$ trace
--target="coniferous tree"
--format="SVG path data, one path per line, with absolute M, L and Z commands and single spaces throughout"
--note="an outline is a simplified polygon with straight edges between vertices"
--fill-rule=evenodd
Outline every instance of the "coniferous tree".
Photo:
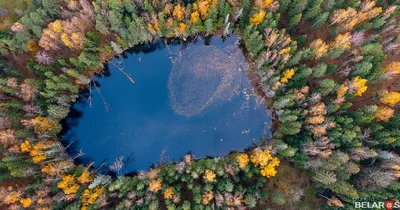
M 313 179 L 314 180 L 326 186 L 335 183 L 337 181 L 336 174 L 332 173 L 334 172 L 323 170 L 318 170 L 320 171 L 316 171 L 314 176 L 312 177 Z
M 279 0 L 279 12 L 282 14 L 286 12 L 289 7 L 290 3 L 291 5 L 292 0 Z
M 306 20 L 313 19 L 318 16 L 322 12 L 321 5 L 323 1 L 324 0 L 318 0 L 310 2 L 309 1 L 309 5 L 304 14 L 303 18 Z
M 291 28 L 298 24 L 298 22 L 299 24 L 302 18 L 302 13 L 298 13 L 300 14 L 295 15 L 290 19 L 288 27 Z
M 207 33 L 212 33 L 213 29 L 214 31 L 214 26 L 213 19 L 209 18 L 205 21 L 204 25 L 205 23 L 205 28 Z
M 283 193 L 278 192 L 274 192 L 273 194 L 272 192 L 271 198 L 271 202 L 277 205 L 284 205 L 286 203 L 286 199 Z
M 244 26 L 244 23 L 248 21 L 250 12 L 252 5 L 252 1 L 250 0 L 245 0 L 241 1 L 242 3 L 242 9 L 243 7 L 241 18 L 241 25 Z
M 374 114 L 376 111 L 378 107 L 376 105 L 373 105 L 369 106 L 365 106 L 360 108 L 356 110 L 352 114 L 355 120 L 354 121 L 355 124 L 357 125 L 361 125 L 371 123 L 374 119 Z
M 331 79 L 325 79 L 321 81 L 320 80 L 319 85 L 320 85 L 319 92 L 323 96 L 327 95 L 332 92 L 336 85 L 335 81 Z
M 317 16 L 314 20 L 313 27 L 317 27 L 317 28 L 325 24 L 327 21 L 329 17 L 329 12 L 325 12 Z
M 152 6 L 150 1 L 148 0 L 144 0 L 143 3 L 143 7 L 146 12 L 150 13 L 154 11 L 154 10 L 153 6 Z
M 47 14 L 42 8 L 40 8 L 36 10 L 29 13 L 28 13 L 22 17 L 21 16 L 20 22 L 26 27 L 31 30 L 36 37 L 40 38 L 41 36 L 42 30 L 46 22 L 47 17 L 48 19 Z
M 11 176 L 20 178 L 25 177 L 32 175 L 33 171 L 33 170 L 29 169 L 33 166 L 32 160 L 28 157 L 27 157 L 20 155 L 8 155 L 2 159 L 2 162 L 4 162 L 9 171 Z
M 47 111 L 49 115 L 50 118 L 54 120 L 61 120 L 65 118 L 68 115 L 70 106 L 64 106 L 54 105 L 52 104 L 47 107 Z
M 247 48 L 251 53 L 253 56 L 257 56 L 259 53 L 264 47 L 264 43 L 263 38 L 261 33 L 255 29 L 256 28 L 252 26 L 248 26 L 245 31 L 244 38 L 245 43 Z
M 323 0 L 322 6 L 325 12 L 326 11 L 332 11 L 330 10 L 334 9 L 334 7 L 336 3 L 336 1 L 334 0 L 325 0 L 324 2 Z
M 51 72 L 46 72 L 45 74 L 48 78 L 45 82 L 46 87 L 45 88 L 43 92 L 41 92 L 42 95 L 47 98 L 54 98 L 61 93 L 64 93 L 65 91 L 70 92 L 73 94 L 77 94 L 79 91 L 78 87 L 75 86 L 72 82 L 67 76 L 63 74 L 56 76 Z M 71 101 L 75 99 L 75 97 L 71 95 Z
M 168 32 L 168 29 L 166 24 L 166 20 L 165 16 L 163 12 L 159 12 L 158 15 L 158 20 L 160 25 L 160 29 L 157 33 L 160 35 L 158 36 L 166 36 Z M 130 29 L 133 31 L 135 28 Z
M 59 15 L 60 11 L 60 1 L 56 0 L 42 0 L 42 5 L 45 10 L 49 15 L 49 16 L 53 17 L 57 17 Z
M 98 14 L 97 13 L 96 20 L 96 30 L 100 32 L 100 33 L 104 35 L 108 35 L 110 32 L 106 22 L 103 17 L 102 15 Z
M 329 185 L 329 189 L 330 189 L 334 192 L 341 195 L 344 195 L 352 199 L 356 199 L 358 198 L 358 194 L 356 189 L 355 189 L 353 185 L 345 181 L 338 181 L 334 183 Z
M 290 7 L 288 13 L 289 17 L 292 18 L 297 15 L 302 13 L 306 8 L 308 3 L 308 0 L 293 0 L 290 5 Z
M 354 65 L 355 69 L 350 75 L 353 76 L 360 76 L 364 78 L 366 78 L 369 74 L 372 68 L 373 68 L 373 64 L 369 62 L 363 61 L 364 62 L 356 63 L 355 66 Z
M 319 78 L 317 77 L 321 77 L 324 76 L 327 72 L 327 65 L 323 63 L 318 65 L 314 67 L 313 68 L 313 76 Z

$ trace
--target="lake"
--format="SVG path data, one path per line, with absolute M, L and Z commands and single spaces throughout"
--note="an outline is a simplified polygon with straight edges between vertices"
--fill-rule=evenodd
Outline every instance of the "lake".
M 206 40 L 199 38 L 186 43 L 171 43 L 167 45 L 163 42 L 137 47 L 127 51 L 121 58 L 115 58 L 108 64 L 105 73 L 94 78 L 95 84 L 80 95 L 80 99 L 74 104 L 70 114 L 63 123 L 64 129 L 61 138 L 65 144 L 73 142 L 69 150 L 70 155 L 75 156 L 80 150 L 85 154 L 77 160 L 85 164 L 94 161 L 96 167 L 102 163 L 111 164 L 122 155 L 125 163 L 124 173 L 148 169 L 150 165 L 156 165 L 162 162 L 180 161 L 185 154 L 191 153 L 197 158 L 226 155 L 233 151 L 242 151 L 257 142 L 263 134 L 269 135 L 269 119 L 263 100 L 254 96 L 251 82 L 247 79 L 245 60 L 239 47 L 238 36 L 232 36 L 224 40 L 218 36 Z M 133 84 L 123 72 L 129 75 L 134 80 Z

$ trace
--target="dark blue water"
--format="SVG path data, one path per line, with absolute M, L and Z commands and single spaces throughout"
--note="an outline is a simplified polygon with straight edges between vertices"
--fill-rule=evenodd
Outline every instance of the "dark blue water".
M 237 45 L 237 37 L 232 37 L 224 41 L 216 36 L 206 45 L 202 39 L 190 43 L 169 45 L 168 47 L 161 43 L 125 53 L 124 58 L 115 58 L 112 62 L 121 68 L 135 80 L 134 84 L 119 70 L 113 65 L 108 64 L 108 73 L 95 78 L 97 88 L 92 85 L 90 101 L 88 91 L 73 107 L 72 114 L 66 120 L 66 132 L 61 138 L 68 143 L 72 141 L 74 150 L 70 152 L 72 157 L 80 148 L 85 155 L 79 159 L 84 163 L 95 162 L 96 167 L 104 161 L 109 165 L 120 156 L 124 156 L 125 165 L 124 172 L 148 169 L 151 164 L 159 164 L 161 160 L 166 162 L 180 160 L 186 153 L 192 153 L 197 158 L 226 155 L 233 151 L 242 151 L 260 139 L 261 135 L 270 131 L 266 124 L 269 120 L 264 106 L 256 97 L 251 95 L 251 83 L 247 80 L 243 57 Z

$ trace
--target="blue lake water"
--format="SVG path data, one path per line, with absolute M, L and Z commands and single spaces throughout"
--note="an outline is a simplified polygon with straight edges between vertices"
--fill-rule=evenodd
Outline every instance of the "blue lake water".
M 180 161 L 185 154 L 190 153 L 197 158 L 226 155 L 233 151 L 242 151 L 259 140 L 262 134 L 269 134 L 268 122 L 270 121 L 263 103 L 259 98 L 253 96 L 252 85 L 248 80 L 246 74 L 245 60 L 238 46 L 237 36 L 233 36 L 223 41 L 219 36 L 206 41 L 200 39 L 186 43 L 166 45 L 162 42 L 148 46 L 143 46 L 125 53 L 123 58 L 116 58 L 112 61 L 114 65 L 108 64 L 107 74 L 95 77 L 96 87 L 92 85 L 90 92 L 86 91 L 73 107 L 72 112 L 65 122 L 65 131 L 61 139 L 67 143 L 73 141 L 71 155 L 73 157 L 80 149 L 85 155 L 79 158 L 80 162 L 87 163 L 94 161 L 97 167 L 103 162 L 110 164 L 120 156 L 124 156 L 125 166 L 124 173 L 140 170 L 147 170 L 151 164 L 157 165 L 162 161 Z M 119 67 L 135 81 L 134 85 L 115 65 Z

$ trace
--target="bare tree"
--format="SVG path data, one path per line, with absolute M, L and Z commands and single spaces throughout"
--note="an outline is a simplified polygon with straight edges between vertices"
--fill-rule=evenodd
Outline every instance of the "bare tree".
M 124 166 L 123 160 L 124 156 L 120 156 L 122 157 L 117 158 L 112 165 L 109 166 L 109 169 L 116 172 L 119 177 L 120 173 L 120 172 Z

